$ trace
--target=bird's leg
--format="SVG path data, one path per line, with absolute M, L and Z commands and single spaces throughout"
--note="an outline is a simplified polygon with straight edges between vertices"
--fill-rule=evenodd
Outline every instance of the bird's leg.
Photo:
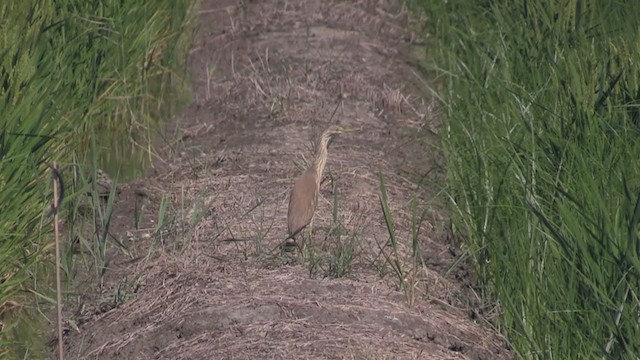
M 300 254 L 304 256 L 304 254 L 305 250 L 310 243 L 312 239 L 313 219 L 313 217 L 305 230 L 309 231 L 308 232 L 306 238 L 306 240 L 304 236 L 300 236 L 302 237 L 302 241 L 299 243 L 297 245 L 300 251 Z

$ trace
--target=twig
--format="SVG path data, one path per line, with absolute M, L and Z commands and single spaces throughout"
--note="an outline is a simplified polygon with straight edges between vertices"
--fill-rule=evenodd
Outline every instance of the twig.
M 329 120 L 329 122 L 331 122 L 340 105 L 342 102 L 343 98 L 341 93 L 338 97 L 338 101 L 336 105 L 336 107 L 333 112 Z

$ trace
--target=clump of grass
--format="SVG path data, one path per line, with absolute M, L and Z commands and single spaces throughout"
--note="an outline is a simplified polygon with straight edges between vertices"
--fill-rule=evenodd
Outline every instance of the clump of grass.
M 330 242 L 335 239 L 330 246 L 330 251 L 328 261 L 328 275 L 334 278 L 340 278 L 348 276 L 352 273 L 353 269 L 354 263 L 358 256 L 358 249 L 360 242 L 359 236 L 354 232 L 346 232 L 338 217 L 339 209 L 339 203 L 340 193 L 338 188 L 332 180 L 334 198 L 332 212 L 332 223 L 325 239 L 326 242 Z M 343 234 L 347 239 L 343 239 Z
M 336 238 L 337 242 L 332 249 L 328 262 L 328 275 L 334 278 L 341 278 L 349 276 L 353 270 L 354 263 L 358 256 L 358 244 L 360 243 L 360 239 L 356 235 L 351 235 L 348 239 L 343 240 L 339 237 Z
M 640 215 L 640 167 L 636 166 L 640 150 L 640 76 L 638 30 L 639 7 L 614 2 L 572 1 L 550 3 L 543 1 L 418 1 L 430 18 L 429 29 L 435 41 L 430 58 L 436 61 L 446 119 L 444 142 L 447 159 L 451 216 L 457 233 L 467 239 L 464 245 L 475 263 L 484 300 L 499 303 L 502 308 L 500 323 L 519 358 L 631 358 L 640 353 L 640 332 L 638 316 L 640 309 L 640 249 L 638 238 Z
M 302 232 L 300 237 L 304 238 L 301 248 L 302 260 L 308 269 L 310 277 L 315 277 L 320 273 L 321 275 L 336 278 L 348 277 L 352 272 L 357 259 L 361 239 L 358 233 L 346 229 L 339 219 L 339 208 L 340 192 L 335 182 L 331 179 L 333 190 L 332 219 L 331 223 L 324 233 L 324 237 L 321 242 L 316 240 L 321 236 L 315 227 L 307 228 Z
M 107 252 L 110 244 L 127 255 L 130 255 L 125 245 L 110 232 L 118 183 L 112 180 L 110 184 L 103 184 L 100 179 L 99 170 L 97 166 L 96 152 L 92 151 L 93 155 L 90 169 L 86 171 L 79 167 L 75 171 L 76 177 L 73 182 L 75 192 L 77 196 L 77 201 L 72 201 L 73 207 L 67 214 L 66 222 L 67 226 L 67 238 L 74 240 L 67 244 L 62 266 L 65 271 L 67 280 L 71 281 L 75 278 L 76 260 L 85 261 L 85 269 L 95 269 L 95 273 L 101 287 L 104 276 L 108 268 L 110 256 Z M 89 259 L 83 257 L 77 258 L 75 254 L 89 254 Z M 86 260 L 90 260 L 93 264 L 87 264 Z M 109 186 L 109 188 L 102 188 L 102 186 Z
M 410 241 L 411 239 L 411 251 L 409 259 L 399 251 L 399 242 L 393 217 L 389 206 L 389 202 L 383 176 L 380 173 L 380 201 L 381 207 L 389 237 L 388 242 L 384 246 L 379 244 L 380 251 L 386 263 L 390 267 L 398 282 L 400 288 L 404 293 L 408 304 L 411 306 L 415 303 L 416 297 L 416 290 L 421 280 L 424 264 L 421 253 L 421 242 L 419 236 L 420 227 L 424 219 L 425 211 L 422 211 L 419 216 L 417 205 L 417 198 L 413 197 L 411 203 L 412 213 Z M 387 245 L 391 250 L 386 250 Z

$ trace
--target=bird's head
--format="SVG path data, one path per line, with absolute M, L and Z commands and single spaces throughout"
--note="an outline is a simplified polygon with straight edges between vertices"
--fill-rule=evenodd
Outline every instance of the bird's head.
M 354 131 L 352 129 L 348 129 L 338 125 L 333 125 L 327 129 L 327 132 L 331 135 L 337 135 L 350 132 Z
M 353 131 L 353 130 L 345 128 L 341 126 L 336 125 L 332 125 L 326 130 L 325 131 L 322 136 L 323 140 L 327 140 L 326 141 L 327 146 L 331 144 L 333 140 L 336 136 L 341 134 L 346 133 Z

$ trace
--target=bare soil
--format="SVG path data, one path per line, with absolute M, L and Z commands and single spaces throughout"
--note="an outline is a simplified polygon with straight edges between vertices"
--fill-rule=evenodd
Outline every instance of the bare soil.
M 189 61 L 189 73 L 193 81 L 191 102 L 170 127 L 168 139 L 148 175 L 121 187 L 111 232 L 125 241 L 131 256 L 114 251 L 103 285 L 97 294 L 90 285 L 78 291 L 76 301 L 64 310 L 71 320 L 64 350 L 70 359 L 512 359 L 504 340 L 476 310 L 478 302 L 469 287 L 470 275 L 448 233 L 448 221 L 438 194 L 444 171 L 438 148 L 439 123 L 426 84 L 415 64 L 424 47 L 416 33 L 416 21 L 398 1 L 343 1 L 287 0 L 238 1 L 202 0 L 197 8 L 199 27 Z M 288 190 L 314 154 L 311 143 L 321 131 L 334 122 L 356 130 L 333 142 L 313 227 L 313 238 L 304 254 L 272 252 L 285 239 Z M 399 244 L 398 257 L 393 257 L 380 201 L 380 173 L 384 178 Z M 423 220 L 419 225 L 420 254 L 426 266 L 414 266 L 411 241 L 412 202 Z M 384 258 L 397 259 L 404 274 L 398 275 Z

